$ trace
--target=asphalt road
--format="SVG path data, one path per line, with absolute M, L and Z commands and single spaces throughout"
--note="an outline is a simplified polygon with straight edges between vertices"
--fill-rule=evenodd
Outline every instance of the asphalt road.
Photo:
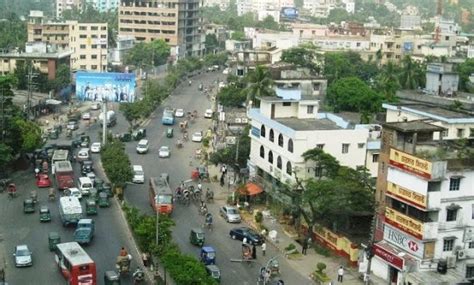
M 6 193 L 0 194 L 0 217 L 1 241 L 0 245 L 3 252 L 7 268 L 6 273 L 6 281 L 12 285 L 21 285 L 32 284 L 45 285 L 66 284 L 65 280 L 60 273 L 54 260 L 54 254 L 48 249 L 48 232 L 55 231 L 59 233 L 63 242 L 73 241 L 74 226 L 63 228 L 58 211 L 59 198 L 54 202 L 48 201 L 48 189 L 40 189 L 36 187 L 32 168 L 29 171 L 15 173 L 14 178 L 19 194 L 17 198 L 9 199 Z M 132 250 L 131 238 L 121 217 L 121 212 L 116 203 L 111 203 L 111 208 L 100 208 L 98 216 L 90 216 L 95 220 L 96 228 L 94 238 L 91 244 L 83 247 L 96 263 L 98 284 L 103 284 L 104 271 L 115 269 L 115 260 L 122 246 L 126 246 L 133 255 L 135 261 L 137 257 Z M 27 244 L 33 252 L 33 266 L 25 268 L 15 268 L 13 255 L 14 247 L 19 244 Z M 37 189 L 38 201 L 35 214 L 23 214 L 23 201 L 33 189 Z M 48 223 L 39 223 L 39 205 L 48 205 L 52 214 L 52 221 Z M 93 136 L 97 137 L 99 126 L 92 126 L 89 131 Z M 122 284 L 132 284 L 130 277 L 125 276 L 122 280 Z M 75 166 L 76 177 L 80 176 L 77 162 Z M 99 160 L 99 154 L 93 154 L 93 160 Z M 136 269 L 136 263 L 132 262 L 132 269 Z M 84 200 L 83 209 L 85 210 Z
M 195 123 L 190 124 L 188 132 L 190 137 L 194 131 L 206 131 L 211 125 L 211 120 L 203 118 L 204 110 L 211 107 L 211 102 L 196 89 L 201 82 L 206 86 L 212 85 L 217 78 L 221 79 L 225 77 L 219 72 L 201 74 L 192 78 L 193 85 L 181 84 L 156 112 L 152 119 L 146 123 L 147 135 L 150 142 L 150 149 L 148 154 L 142 155 L 136 154 L 135 148 L 136 142 L 127 143 L 126 148 L 132 163 L 142 165 L 145 172 L 146 178 L 157 176 L 164 172 L 170 174 L 170 184 L 173 190 L 178 186 L 181 181 L 189 179 L 193 167 L 197 166 L 198 162 L 193 158 L 195 150 L 200 147 L 200 144 L 187 141 L 182 149 L 176 149 L 175 144 L 176 140 L 181 137 L 178 124 L 173 125 L 175 137 L 171 139 L 166 137 L 166 131 L 168 127 L 161 124 L 161 114 L 164 107 L 183 108 L 187 111 L 197 110 L 199 115 Z M 223 219 L 218 216 L 218 205 L 223 205 L 224 201 L 217 201 L 209 206 L 210 211 L 215 217 L 214 228 L 213 232 L 206 232 L 206 244 L 214 247 L 217 252 L 217 265 L 221 268 L 222 278 L 221 284 L 256 284 L 259 269 L 270 257 L 277 256 L 280 263 L 282 279 L 288 284 L 311 284 L 306 277 L 302 276 L 291 268 L 284 258 L 275 248 L 267 244 L 267 256 L 263 258 L 259 247 L 256 264 L 250 265 L 231 261 L 231 259 L 240 259 L 241 253 L 241 242 L 230 239 L 229 234 L 230 229 L 236 225 L 227 224 Z M 203 224 L 203 217 L 198 214 L 198 207 L 192 204 L 188 206 L 178 205 L 172 216 L 176 223 L 173 233 L 174 241 L 178 243 L 182 251 L 191 255 L 198 256 L 200 249 L 189 243 L 190 228 L 199 227 Z M 127 186 L 125 194 L 126 200 L 133 205 L 146 213 L 153 214 L 148 198 L 147 185 L 132 185 Z M 163 145 L 171 146 L 171 157 L 164 159 L 158 158 L 158 148 Z M 203 182 L 203 188 L 211 187 L 217 193 L 224 190 L 219 187 L 217 183 L 209 184 Z M 119 122 L 116 131 L 125 130 L 127 125 L 123 123 L 123 118 L 119 118 Z

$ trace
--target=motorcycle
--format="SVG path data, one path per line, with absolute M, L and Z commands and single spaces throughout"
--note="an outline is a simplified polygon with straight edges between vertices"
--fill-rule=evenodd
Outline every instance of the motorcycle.
M 133 277 L 134 284 L 139 284 L 144 281 L 145 277 L 145 275 L 143 271 L 139 268 L 138 267 L 132 275 L 132 279 Z
M 214 192 L 212 190 L 208 189 L 207 188 L 206 195 L 206 202 L 210 202 L 211 200 L 214 201 Z
M 205 204 L 201 206 L 200 209 L 200 214 L 204 216 L 205 215 L 208 213 L 208 209 L 206 205 Z

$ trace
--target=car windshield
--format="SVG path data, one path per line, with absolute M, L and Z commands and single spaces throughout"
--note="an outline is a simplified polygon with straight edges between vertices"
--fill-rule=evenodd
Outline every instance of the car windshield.
M 227 211 L 228 214 L 238 214 L 237 210 L 233 208 L 228 208 Z
M 160 151 L 168 151 L 168 147 L 164 147 L 164 146 L 160 148 Z
M 92 184 L 88 183 L 84 183 L 82 186 L 82 188 L 92 188 Z
M 40 209 L 40 212 L 43 213 L 47 213 L 50 211 L 47 209 Z
M 142 175 L 145 173 L 142 171 L 135 171 L 135 175 Z
M 172 202 L 172 196 L 170 195 L 158 195 L 158 203 L 161 204 L 171 204 Z
M 16 253 L 17 256 L 29 256 L 30 254 L 29 250 L 25 249 L 18 249 Z
M 145 148 L 146 146 L 146 144 L 138 144 L 138 147 L 141 148 Z
M 194 133 L 195 136 L 201 136 L 201 133 L 197 132 L 198 133 Z

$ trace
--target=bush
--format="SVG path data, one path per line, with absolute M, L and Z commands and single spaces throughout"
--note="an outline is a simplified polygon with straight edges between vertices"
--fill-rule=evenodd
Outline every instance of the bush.
M 323 263 L 319 262 L 318 264 L 317 262 L 317 270 L 315 270 L 319 273 L 323 273 L 323 272 L 327 267 L 325 263 Z
M 263 221 L 263 215 L 261 211 L 258 211 L 255 215 L 255 219 L 256 223 L 261 224 Z
M 295 250 L 296 248 L 295 244 L 291 243 L 285 248 L 286 253 L 287 252 L 289 252 Z
M 325 263 L 317 263 L 317 268 L 313 273 L 312 275 L 315 280 L 318 281 L 323 282 L 327 282 L 331 280 L 324 271 L 326 268 L 327 267 Z
M 327 257 L 331 256 L 331 252 L 328 248 L 321 246 L 317 244 L 314 244 L 314 249 L 316 253 L 321 255 Z
M 209 145 L 209 137 L 208 139 L 207 137 L 203 139 L 202 142 L 203 146 L 207 148 Z
M 126 183 L 131 180 L 133 176 L 131 168 L 131 164 L 127 154 L 125 153 L 123 143 L 116 139 L 109 138 L 107 143 L 102 149 L 100 154 L 103 167 L 107 177 L 114 186 L 120 187 L 124 187 Z

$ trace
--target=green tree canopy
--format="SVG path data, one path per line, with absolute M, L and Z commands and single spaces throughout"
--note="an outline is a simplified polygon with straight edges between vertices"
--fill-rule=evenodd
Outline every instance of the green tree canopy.
M 27 40 L 27 32 L 26 21 L 21 21 L 16 14 L 12 12 L 7 16 L 6 20 L 0 22 L 0 49 L 9 49 L 19 48 L 20 50 L 24 50 L 24 47 Z M 2 9 L 12 5 L 10 1 L 6 6 L 2 6 Z
M 401 64 L 400 79 L 399 79 L 401 86 L 405 89 L 410 89 L 412 90 L 422 86 L 425 80 L 425 69 L 424 65 L 422 65 L 412 60 L 412 58 L 408 55 L 402 59 Z
M 106 174 L 109 179 L 114 185 L 122 187 L 131 180 L 133 176 L 131 168 L 131 164 L 128 156 L 125 152 L 123 143 L 116 139 L 110 138 L 107 143 L 102 149 L 101 154 L 101 160 Z
M 22 153 L 32 152 L 36 149 L 40 147 L 42 144 L 41 130 L 39 126 L 35 123 L 31 121 L 26 120 L 22 118 L 16 118 L 15 123 L 15 128 L 19 131 L 16 133 L 20 135 L 21 146 L 20 144 Z
M 314 45 L 302 45 L 297 47 L 291 48 L 283 51 L 281 59 L 284 62 L 290 63 L 295 65 L 295 66 L 307 68 L 309 69 L 311 73 L 315 74 L 319 74 L 321 70 L 321 59 Z
M 227 107 L 241 107 L 244 105 L 247 98 L 246 94 L 240 87 L 235 84 L 230 84 L 220 90 L 217 96 L 219 103 Z
M 329 52 L 324 54 L 324 75 L 328 80 L 328 85 L 341 78 L 354 76 L 361 77 L 359 72 L 363 69 L 359 68 L 365 64 L 358 53 L 352 52 Z
M 141 42 L 135 45 L 132 49 L 127 52 L 125 59 L 125 64 L 129 65 L 133 65 L 139 67 L 145 67 L 158 66 L 166 63 L 170 54 L 170 49 L 167 43 L 163 40 L 155 40 L 149 43 Z
M 470 82 L 469 77 L 470 76 L 474 73 L 474 59 L 467 59 L 466 61 L 458 65 L 457 70 L 459 72 L 460 82 L 460 90 L 463 91 L 470 92 L 474 92 L 474 87 L 473 85 L 468 82 Z
M 272 87 L 273 83 L 269 70 L 266 67 L 258 65 L 254 70 L 249 72 L 246 76 L 247 77 L 248 87 L 246 87 L 245 91 L 247 94 L 247 101 L 252 100 L 255 104 L 259 103 L 256 101 L 260 98 L 268 96 L 275 96 L 275 92 Z
M 328 88 L 327 101 L 329 105 L 333 107 L 335 112 L 348 111 L 372 114 L 380 110 L 383 96 L 373 90 L 365 83 L 361 80 L 355 77 L 350 77 L 346 78 L 343 78 L 335 82 Z
M 248 136 L 249 128 L 247 127 L 238 138 L 238 151 L 237 162 L 235 159 L 237 151 L 237 145 L 233 145 L 225 147 L 224 149 L 220 149 L 215 152 L 211 153 L 209 161 L 214 164 L 223 163 L 228 165 L 237 166 L 237 165 L 241 168 L 246 168 L 247 162 L 250 152 L 250 137 Z
M 259 21 L 257 26 L 261 28 L 272 30 L 279 30 L 280 28 L 279 24 L 275 21 L 274 17 L 270 15 L 269 15 L 263 19 L 264 20 L 260 22 Z
M 208 53 L 212 53 L 219 48 L 219 44 L 217 38 L 215 34 L 207 34 L 205 38 L 205 44 L 206 52 Z

